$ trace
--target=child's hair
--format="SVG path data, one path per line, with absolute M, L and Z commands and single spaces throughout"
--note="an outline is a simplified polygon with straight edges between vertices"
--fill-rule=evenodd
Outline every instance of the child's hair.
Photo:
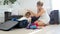
M 38 0 L 37 5 L 42 6 L 43 6 L 43 2 L 39 1 Z
M 28 15 L 28 17 L 32 14 L 30 12 L 26 12 L 25 16 L 27 17 Z

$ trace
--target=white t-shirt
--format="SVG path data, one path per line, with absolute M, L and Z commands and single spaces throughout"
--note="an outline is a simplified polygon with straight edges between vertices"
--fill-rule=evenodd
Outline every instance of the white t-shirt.
M 31 18 L 29 17 L 30 18 L 23 17 L 19 19 L 18 20 L 18 21 L 27 20 L 29 21 L 27 22 L 31 22 Z
M 48 24 L 50 20 L 50 18 L 47 12 L 46 12 L 42 14 L 38 20 L 42 21 L 43 23 Z

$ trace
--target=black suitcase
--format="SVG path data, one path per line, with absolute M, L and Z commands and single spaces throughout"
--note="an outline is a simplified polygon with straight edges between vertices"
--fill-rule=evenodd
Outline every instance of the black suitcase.
M 50 15 L 50 24 L 59 24 L 59 10 L 55 10 L 51 12 Z
M 7 22 L 0 24 L 0 30 L 8 31 L 12 29 L 12 28 L 18 24 L 18 22 L 16 21 L 7 21 Z

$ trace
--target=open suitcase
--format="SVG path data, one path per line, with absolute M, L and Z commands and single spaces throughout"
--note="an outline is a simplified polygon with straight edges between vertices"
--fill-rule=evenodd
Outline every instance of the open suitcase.
M 16 21 L 7 21 L 7 22 L 0 24 L 0 30 L 8 31 L 12 29 L 12 28 L 18 24 L 18 22 Z

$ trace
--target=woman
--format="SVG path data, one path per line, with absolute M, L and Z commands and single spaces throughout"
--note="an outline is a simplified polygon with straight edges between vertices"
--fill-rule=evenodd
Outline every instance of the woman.
M 43 7 L 43 3 L 39 1 L 37 3 L 37 14 L 34 13 L 30 10 L 26 10 L 30 12 L 33 17 L 34 15 L 37 19 L 38 17 L 40 18 L 33 23 L 38 23 L 39 26 L 43 26 L 49 23 L 50 19 L 49 15 L 48 14 L 42 7 Z

